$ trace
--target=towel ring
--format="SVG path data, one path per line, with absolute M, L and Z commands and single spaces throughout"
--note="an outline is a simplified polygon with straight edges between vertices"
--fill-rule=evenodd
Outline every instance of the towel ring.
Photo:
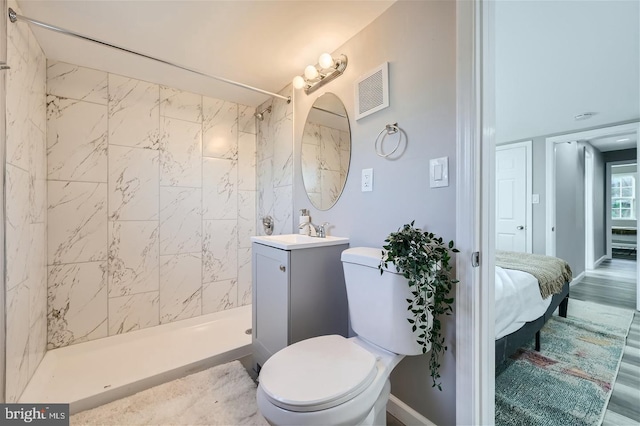
M 380 132 L 376 138 L 374 146 L 377 155 L 383 158 L 387 158 L 396 152 L 400 145 L 402 137 L 399 127 L 397 122 L 393 124 L 387 124 L 384 129 Z M 390 135 L 398 133 L 399 135 L 397 143 L 394 149 L 390 152 L 385 155 L 382 151 L 382 143 L 386 136 Z M 380 149 L 378 149 L 378 145 L 380 142 Z

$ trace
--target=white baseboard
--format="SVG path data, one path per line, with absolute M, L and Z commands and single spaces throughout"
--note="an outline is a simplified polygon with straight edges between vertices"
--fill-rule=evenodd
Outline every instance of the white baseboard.
M 594 269 L 598 268 L 598 267 L 603 261 L 608 259 L 609 258 L 605 255 L 604 255 L 594 263 Z
M 574 277 L 570 284 L 570 286 L 572 286 L 578 283 L 579 283 L 580 280 L 585 277 L 585 272 L 583 271 L 576 277 Z
M 387 412 L 396 418 L 405 425 L 409 426 L 416 425 L 436 426 L 435 424 L 400 400 L 391 393 L 387 406 Z

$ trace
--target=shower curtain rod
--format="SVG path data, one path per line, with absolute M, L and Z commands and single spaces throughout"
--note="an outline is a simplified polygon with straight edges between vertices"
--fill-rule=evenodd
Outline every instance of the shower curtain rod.
M 314 109 L 330 114 L 343 118 L 347 118 L 347 116 L 342 114 L 340 114 L 330 110 L 315 106 L 312 106 L 312 109 Z
M 168 61 L 115 45 L 68 30 L 17 14 L 12 8 L 8 8 L 8 16 L 11 22 L 14 23 L 19 20 L 27 22 L 48 30 L 71 36 L 125 52 L 158 62 L 167 65 L 209 78 L 267 95 L 285 100 L 290 103 L 292 98 L 234 81 L 221 77 L 212 75 Z

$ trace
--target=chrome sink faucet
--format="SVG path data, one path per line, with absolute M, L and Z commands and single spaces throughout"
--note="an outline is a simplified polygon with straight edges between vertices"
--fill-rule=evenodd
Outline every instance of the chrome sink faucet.
M 324 222 L 323 224 L 315 226 L 311 224 L 314 228 L 316 231 L 316 236 L 319 238 L 325 238 L 326 236 L 326 231 L 325 227 L 330 224 L 328 223 L 330 222 Z
M 301 229 L 306 226 L 308 226 L 308 231 L 307 235 L 310 236 L 314 236 L 320 238 L 325 238 L 326 236 L 326 226 L 329 225 L 329 222 L 324 222 L 324 223 L 320 225 L 316 225 L 314 224 L 310 221 L 306 222 L 304 222 L 299 225 L 299 229 Z M 311 229 L 315 230 L 315 235 L 312 235 Z

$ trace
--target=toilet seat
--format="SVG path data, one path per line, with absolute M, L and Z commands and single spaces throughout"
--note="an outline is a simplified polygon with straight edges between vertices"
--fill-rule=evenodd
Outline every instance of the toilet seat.
M 304 412 L 324 410 L 341 404 L 357 396 L 372 383 L 377 374 L 376 356 L 351 340 L 338 335 L 329 335 L 309 339 L 293 344 L 276 353 L 265 363 L 260 372 L 260 386 L 268 400 L 273 404 L 289 411 Z

